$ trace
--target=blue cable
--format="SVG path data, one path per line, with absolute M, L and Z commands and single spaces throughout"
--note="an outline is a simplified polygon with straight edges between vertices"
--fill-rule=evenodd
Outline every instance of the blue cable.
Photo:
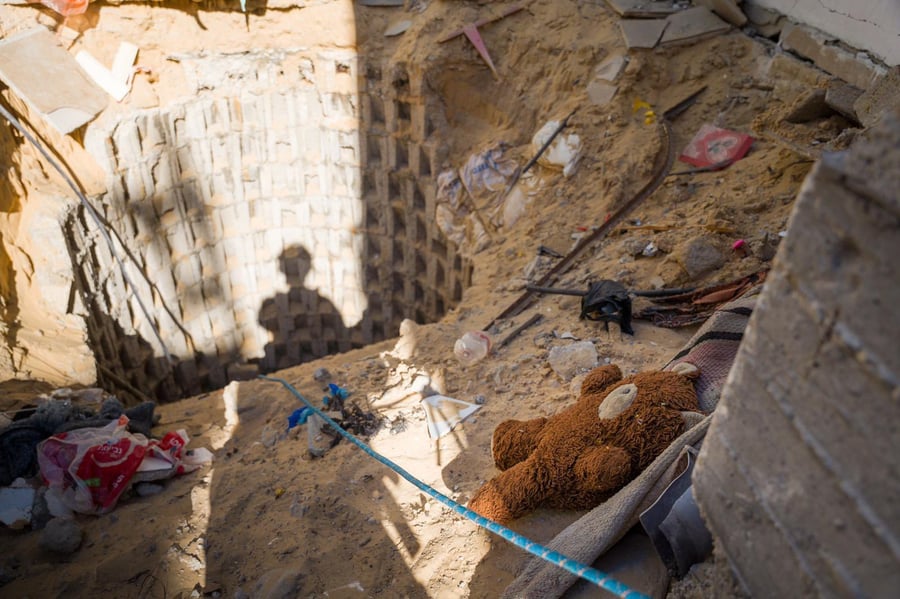
M 260 375 L 261 379 L 280 383 L 341 435 L 378 461 L 386 465 L 419 489 L 461 515 L 532 554 L 558 566 L 577 576 L 581 577 L 622 598 L 647 599 L 650 598 L 615 580 L 605 573 L 571 559 L 560 553 L 543 546 L 515 532 L 464 507 L 413 476 L 397 464 L 374 451 L 367 445 L 345 430 L 332 419 L 314 406 L 306 399 L 289 383 L 283 379 Z

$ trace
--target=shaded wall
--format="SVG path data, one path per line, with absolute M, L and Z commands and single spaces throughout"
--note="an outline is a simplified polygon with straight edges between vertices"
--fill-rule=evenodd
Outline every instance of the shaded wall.
M 752 318 L 694 472 L 694 490 L 708 524 L 745 587 L 755 596 L 892 596 L 900 586 L 900 380 L 900 314 L 900 267 L 896 258 L 900 243 L 900 159 L 900 113 L 885 119 L 845 153 L 826 155 L 811 173 L 799 196 L 788 232 Z
M 434 192 L 432 165 L 440 159 L 420 73 L 408 73 L 404 66 L 365 65 L 351 50 L 303 49 L 181 57 L 199 90 L 216 89 L 191 101 L 129 115 L 89 132 L 87 146 L 107 170 L 109 191 L 98 200 L 105 218 L 122 239 L 121 256 L 134 255 L 140 269 L 127 260 L 127 269 L 176 363 L 171 369 L 151 328 L 95 226 L 83 211 L 75 211 L 66 226 L 81 288 L 89 306 L 88 327 L 101 369 L 100 380 L 110 388 L 126 384 L 163 399 L 224 385 L 228 380 L 293 365 L 396 335 L 404 317 L 423 322 L 436 320 L 460 300 L 472 270 L 433 226 Z

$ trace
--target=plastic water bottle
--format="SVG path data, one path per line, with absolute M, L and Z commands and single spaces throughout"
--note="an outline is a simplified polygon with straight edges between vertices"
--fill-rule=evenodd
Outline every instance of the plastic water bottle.
M 460 363 L 464 366 L 470 366 L 480 361 L 490 352 L 491 346 L 491 339 L 486 333 L 479 331 L 471 331 L 466 333 L 454 343 L 454 352 Z

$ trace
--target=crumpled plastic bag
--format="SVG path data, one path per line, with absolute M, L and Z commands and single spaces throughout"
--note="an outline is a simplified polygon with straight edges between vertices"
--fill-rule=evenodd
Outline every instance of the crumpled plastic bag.
M 517 167 L 515 160 L 504 156 L 504 144 L 498 143 L 483 151 L 472 154 L 460 171 L 460 176 L 463 184 L 479 209 L 485 209 L 495 202 L 499 193 L 505 189 L 514 175 Z
M 73 511 L 86 514 L 103 514 L 111 511 L 124 491 L 128 489 L 138 471 L 158 472 L 163 471 L 169 476 L 190 471 L 212 458 L 208 450 L 194 451 L 196 455 L 186 456 L 184 448 L 190 439 L 184 431 L 169 433 L 161 440 L 149 440 L 144 435 L 131 433 L 126 430 L 129 420 L 127 416 L 123 415 L 105 426 L 78 429 L 55 435 L 41 442 L 37 449 L 41 475 L 48 485 L 47 498 Z
M 527 197 L 517 188 L 513 188 L 504 198 L 504 193 L 515 176 L 518 167 L 514 160 L 505 156 L 505 144 L 497 143 L 484 150 L 473 153 L 460 170 L 446 170 L 437 177 L 435 222 L 448 240 L 457 245 L 463 255 L 471 255 L 480 252 L 490 244 L 491 239 L 485 228 L 485 222 L 481 219 L 487 219 L 493 227 L 510 226 L 523 214 Z M 478 210 L 477 215 L 473 206 Z
M 573 174 L 578 163 L 582 156 L 582 145 L 579 135 L 572 133 L 566 134 L 562 131 L 539 158 L 538 163 L 545 167 L 558 170 L 562 169 L 563 175 L 567 178 Z M 548 121 L 532 138 L 532 149 L 535 155 L 560 126 L 560 121 Z

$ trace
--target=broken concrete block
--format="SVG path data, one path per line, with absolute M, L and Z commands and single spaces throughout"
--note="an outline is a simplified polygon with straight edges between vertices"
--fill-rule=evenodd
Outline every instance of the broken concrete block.
M 805 123 L 826 117 L 832 114 L 832 110 L 826 103 L 826 89 L 814 89 L 804 94 L 799 96 L 791 106 L 783 119 L 787 122 L 796 124 Z
M 885 112 L 897 109 L 900 105 L 900 66 L 896 66 L 878 79 L 873 86 L 863 93 L 854 103 L 854 112 L 863 126 L 869 127 L 879 120 Z
M 859 122 L 854 108 L 854 104 L 862 94 L 862 90 L 854 86 L 840 82 L 835 82 L 827 88 L 825 96 L 825 102 L 827 106 L 855 123 Z
M 743 10 L 753 28 L 764 37 L 770 38 L 780 34 L 786 20 L 784 16 L 774 11 L 762 7 L 754 3 L 744 3 Z
M 661 45 L 669 45 L 685 43 L 692 43 L 727 31 L 732 27 L 714 14 L 704 6 L 696 6 L 689 9 L 669 16 L 666 20 L 668 24 L 660 42 Z
M 735 26 L 740 27 L 744 26 L 747 22 L 747 17 L 741 9 L 737 5 L 736 0 L 694 0 L 693 4 L 707 7 L 723 19 Z
M 619 23 L 627 48 L 652 48 L 656 46 L 668 24 L 665 19 L 623 19 Z
M 613 55 L 605 60 L 596 67 L 594 72 L 594 76 L 587 86 L 587 93 L 592 104 L 599 106 L 605 106 L 611 101 L 618 89 L 614 82 L 618 79 L 627 62 L 626 56 L 621 55 Z
M 814 62 L 818 67 L 839 78 L 862 89 L 867 89 L 873 85 L 881 75 L 885 73 L 885 69 L 878 65 L 861 53 L 855 54 L 835 44 L 838 40 L 810 27 L 787 23 L 780 36 L 780 44 L 784 49 L 798 54 Z
M 0 80 L 4 81 L 14 93 L 29 105 L 60 133 L 67 134 L 90 121 L 108 105 L 107 96 L 81 69 L 76 61 L 59 43 L 50 31 L 41 27 L 15 35 L 0 42 Z

